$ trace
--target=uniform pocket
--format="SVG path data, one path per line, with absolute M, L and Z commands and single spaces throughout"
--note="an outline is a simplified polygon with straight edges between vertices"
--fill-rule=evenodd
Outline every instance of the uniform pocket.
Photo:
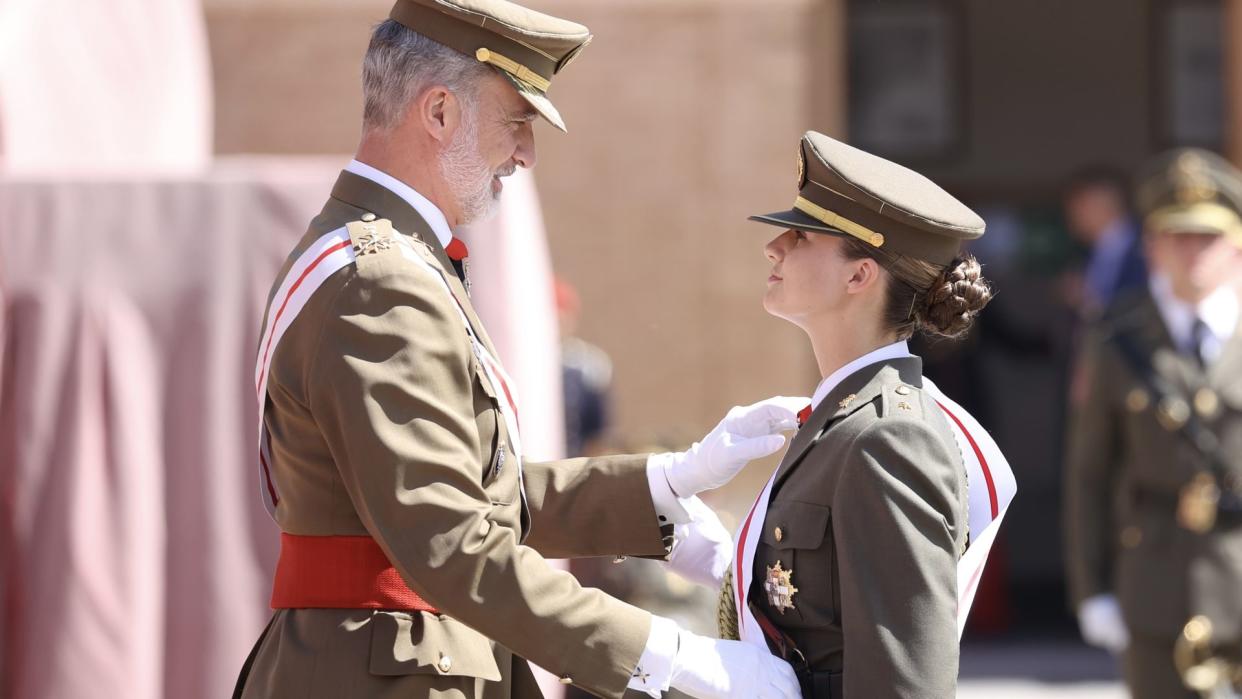
M 834 603 L 835 551 L 832 536 L 831 508 L 813 503 L 783 500 L 770 502 L 760 537 L 763 556 L 759 559 L 765 567 L 754 571 L 778 625 L 795 627 L 820 628 L 835 621 L 839 617 Z M 788 584 L 797 590 L 785 601 L 793 606 L 780 611 L 783 604 L 778 591 L 776 600 L 769 591 L 769 580 L 781 587 L 780 575 L 788 575 Z M 779 562 L 782 572 L 774 570 Z
M 372 632 L 369 665 L 371 675 L 387 676 L 428 675 L 461 676 L 499 682 L 501 676 L 490 641 L 480 634 L 461 623 L 447 617 L 424 612 L 376 611 L 371 618 Z

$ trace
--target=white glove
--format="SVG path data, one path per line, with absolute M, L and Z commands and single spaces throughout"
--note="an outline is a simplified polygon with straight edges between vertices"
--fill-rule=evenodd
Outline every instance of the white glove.
M 673 545 L 666 566 L 686 579 L 713 590 L 719 590 L 725 575 L 729 570 L 734 553 L 733 539 L 714 511 L 696 496 L 680 501 L 692 518 L 688 523 L 675 525 Z
M 669 484 L 677 496 L 685 498 L 703 491 L 717 488 L 729 482 L 749 461 L 775 453 L 784 445 L 785 437 L 778 433 L 797 428 L 797 412 L 809 404 L 809 399 L 777 396 L 748 406 L 734 407 L 708 435 L 684 452 L 656 454 L 650 458 L 663 467 Z
M 738 697 L 758 699 L 795 699 L 801 697 L 800 687 L 792 667 L 763 648 L 744 642 L 712 639 L 694 634 L 683 629 L 679 633 L 679 646 L 672 668 L 670 686 L 684 693 L 700 699 L 728 699 Z
M 1111 594 L 1099 594 L 1085 600 L 1079 607 L 1078 616 L 1082 636 L 1088 644 L 1117 653 L 1124 651 L 1129 643 L 1129 635 L 1117 598 Z

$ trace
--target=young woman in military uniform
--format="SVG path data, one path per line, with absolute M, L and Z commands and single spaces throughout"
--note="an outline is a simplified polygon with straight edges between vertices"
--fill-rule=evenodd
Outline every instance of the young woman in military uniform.
M 808 334 L 823 379 L 781 464 L 739 529 L 733 575 L 722 596 L 722 633 L 735 620 L 742 639 L 765 644 L 798 667 L 804 696 L 818 699 L 949 698 L 955 695 L 958 660 L 958 562 L 968 544 L 968 472 L 946 406 L 952 405 L 921 376 L 921 360 L 910 353 L 905 342 L 918 330 L 943 338 L 963 335 L 992 294 L 974 257 L 960 252 L 961 241 L 982 236 L 985 224 L 976 214 L 921 175 L 810 131 L 800 140 L 798 195 L 792 210 L 751 218 L 786 229 L 764 248 L 772 267 L 764 300 L 765 310 L 798 326 Z

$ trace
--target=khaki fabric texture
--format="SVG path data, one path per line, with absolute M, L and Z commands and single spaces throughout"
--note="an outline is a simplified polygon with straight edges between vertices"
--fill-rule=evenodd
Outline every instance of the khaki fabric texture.
M 1151 297 L 1145 291 L 1120 301 L 1111 314 L 1094 328 L 1084 344 L 1082 363 L 1085 401 L 1073 408 L 1066 461 L 1064 529 L 1071 598 L 1075 608 L 1091 595 L 1116 593 L 1132 636 L 1172 641 L 1193 614 L 1208 614 L 1222 642 L 1242 638 L 1242 529 L 1234 514 L 1232 524 L 1223 513 L 1217 527 L 1205 534 L 1190 532 L 1176 521 L 1178 492 L 1207 466 L 1202 455 L 1160 420 L 1158 403 L 1131 369 L 1115 343 L 1118 333 L 1129 333 L 1151 351 L 1153 369 L 1193 406 L 1195 394 L 1206 388 L 1218 397 L 1219 413 L 1205 420 L 1221 440 L 1220 456 L 1236 484 L 1242 473 L 1242 335 L 1235 333 L 1215 362 L 1205 370 L 1197 361 L 1178 351 Z
M 246 690 L 246 697 L 324 697 L 453 696 L 480 697 L 539 696 L 521 657 L 602 696 L 620 697 L 645 646 L 651 615 L 579 584 L 569 573 L 551 568 L 543 557 L 623 554 L 661 556 L 666 552 L 647 484 L 644 455 L 526 464 L 523 500 L 513 452 L 492 384 L 476 361 L 458 310 L 438 279 L 392 246 L 366 255 L 333 275 L 314 293 L 274 351 L 265 420 L 271 437 L 272 475 L 281 499 L 276 514 L 282 531 L 303 535 L 371 535 L 406 581 L 442 614 L 309 609 L 279 610 L 259 650 Z M 289 261 L 314 240 L 370 212 L 391 221 L 397 235 L 417 236 L 411 244 L 449 285 L 486 346 L 491 345 L 433 233 L 413 209 L 388 190 L 350 173 L 342 173 L 332 196 Z
M 815 672 L 844 672 L 844 697 L 923 699 L 954 697 L 959 657 L 956 620 L 958 559 L 967 539 L 965 468 L 949 427 L 934 401 L 922 389 L 921 360 L 913 357 L 874 364 L 857 371 L 829 394 L 796 435 L 779 468 L 752 569 L 747 599 L 782 631 L 790 636 Z M 771 605 L 763 586 L 769 568 L 779 562 L 784 570 L 792 570 L 793 608 L 781 611 Z

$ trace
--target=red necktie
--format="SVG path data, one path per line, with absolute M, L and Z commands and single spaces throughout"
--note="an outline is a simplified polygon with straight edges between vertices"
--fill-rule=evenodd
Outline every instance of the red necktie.
M 797 414 L 798 424 L 800 429 L 809 419 L 813 411 L 812 405 L 808 405 Z
M 467 268 L 468 249 L 465 243 L 459 238 L 453 237 L 445 251 L 451 262 L 458 277 L 466 287 L 467 294 L 469 292 L 469 286 Z
M 469 254 L 466 244 L 459 238 L 453 237 L 449 245 L 444 249 L 451 261 L 458 262 L 465 260 Z

